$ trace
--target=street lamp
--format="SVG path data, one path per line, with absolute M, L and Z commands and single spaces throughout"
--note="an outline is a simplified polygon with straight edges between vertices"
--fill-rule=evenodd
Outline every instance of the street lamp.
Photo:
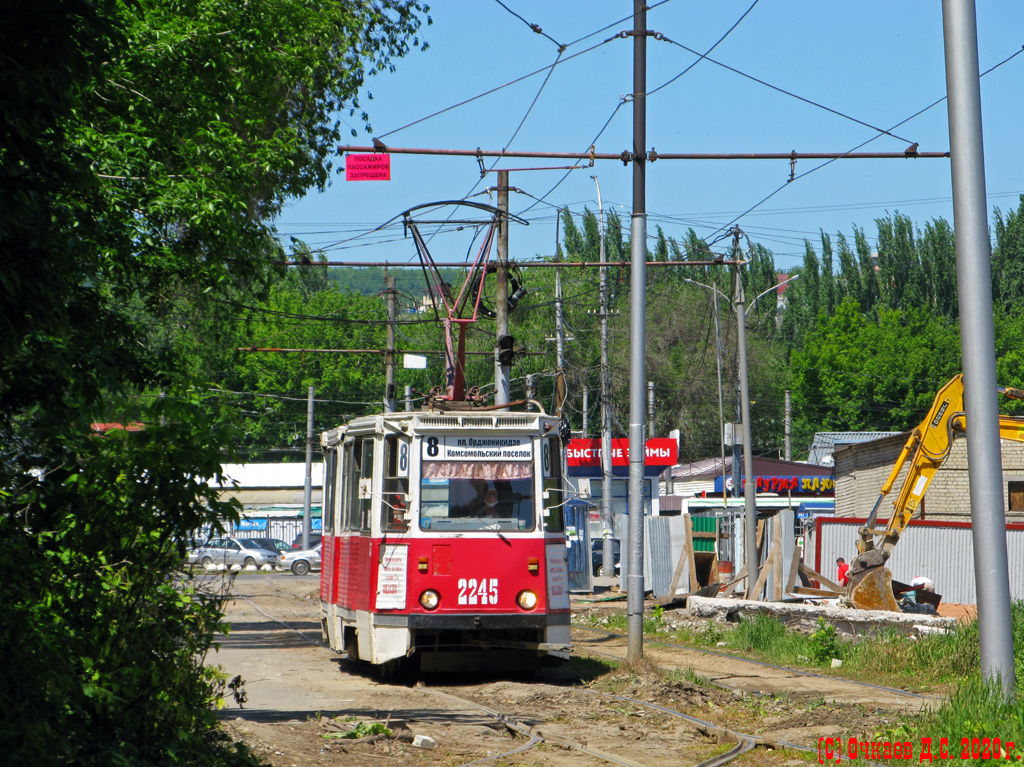
M 737 267 L 734 305 L 737 316 L 737 350 L 739 362 L 740 418 L 743 430 L 743 448 L 747 479 L 744 488 L 745 507 L 744 542 L 747 566 L 747 598 L 754 596 L 753 589 L 758 579 L 759 559 L 756 547 L 756 491 L 751 442 L 749 384 L 747 367 L 746 320 L 747 314 L 760 298 L 799 277 L 796 275 L 763 291 L 754 298 L 748 307 L 744 307 L 745 302 L 741 274 Z M 685 281 L 711 290 L 716 294 L 725 297 L 716 287 L 709 286 L 684 278 Z M 721 384 L 720 365 L 719 360 L 719 387 L 720 419 L 724 421 Z M 719 332 L 717 320 L 717 297 L 715 303 L 716 325 L 716 337 Z M 738 250 L 739 229 L 733 246 Z M 724 473 L 724 443 L 722 449 L 723 471 Z M 716 343 L 720 348 L 720 338 L 716 338 Z

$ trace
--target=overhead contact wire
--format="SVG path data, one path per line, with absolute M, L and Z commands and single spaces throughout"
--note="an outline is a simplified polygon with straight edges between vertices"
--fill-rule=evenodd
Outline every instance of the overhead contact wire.
M 664 40 L 683 49 L 692 54 L 741 76 L 773 90 L 853 122 L 910 144 L 911 141 L 891 133 L 891 129 L 887 130 L 878 127 L 820 103 L 774 85 L 717 60 L 707 55 L 701 55 L 695 50 L 679 42 L 663 36 Z
M 749 208 L 715 231 L 712 236 L 729 228 L 743 217 L 759 207 L 787 187 L 794 181 L 801 179 L 831 164 L 841 158 L 833 158 L 823 162 L 819 165 L 793 177 Z M 946 100 L 945 95 L 896 124 L 888 131 L 876 128 L 872 129 L 879 131 L 877 135 L 861 143 L 849 150 L 846 154 L 854 152 L 884 135 L 888 135 L 899 138 L 890 132 L 933 108 Z M 979 78 L 989 74 L 1024 52 L 1023 47 L 981 74 Z
M 731 34 L 754 8 L 758 4 L 759 0 L 755 0 L 733 25 L 703 54 L 702 54 L 684 70 L 660 86 L 647 92 L 647 96 L 654 94 L 680 78 L 686 74 L 709 55 L 713 50 Z
M 537 24 L 532 23 L 528 21 L 523 17 L 511 9 L 501 0 L 494 0 L 509 13 L 517 18 L 529 27 L 532 31 L 545 37 L 558 46 L 560 51 L 564 50 L 567 46 L 560 43 L 548 34 L 544 32 L 542 28 Z
M 610 42 L 616 38 L 612 37 L 583 50 L 575 53 L 550 65 L 538 69 L 482 93 L 425 116 L 391 131 L 379 135 L 374 138 L 379 140 L 399 132 L 450 111 L 511 86 L 550 69 L 560 63 L 563 64 L 572 59 L 590 52 Z

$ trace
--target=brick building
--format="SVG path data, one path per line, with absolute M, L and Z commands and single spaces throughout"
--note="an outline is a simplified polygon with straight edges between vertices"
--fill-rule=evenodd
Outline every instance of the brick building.
M 908 432 L 865 442 L 838 446 L 834 452 L 835 468 L 835 508 L 837 517 L 866 517 L 870 512 L 904 445 L 909 437 Z M 961 435 L 954 439 L 949 457 L 936 473 L 921 504 L 921 518 L 931 520 L 970 521 L 970 508 L 966 438 Z M 1007 522 L 1024 522 L 1024 444 L 1002 439 L 1003 485 Z M 908 472 L 904 465 L 888 498 L 884 499 L 879 509 L 879 518 L 887 520 L 893 508 L 892 504 Z

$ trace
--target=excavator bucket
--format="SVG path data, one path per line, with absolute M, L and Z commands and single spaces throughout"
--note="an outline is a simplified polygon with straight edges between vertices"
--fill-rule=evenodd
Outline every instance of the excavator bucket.
M 892 591 L 892 574 L 886 567 L 878 566 L 868 568 L 849 577 L 847 588 L 847 598 L 857 609 L 901 612 Z

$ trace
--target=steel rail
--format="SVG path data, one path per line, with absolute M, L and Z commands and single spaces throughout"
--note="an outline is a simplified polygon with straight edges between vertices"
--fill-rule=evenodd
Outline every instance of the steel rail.
M 578 751 L 624 767 L 648 767 L 642 763 L 594 748 L 560 734 L 545 733 L 542 725 L 531 726 L 513 719 L 502 713 L 475 702 L 441 690 L 421 687 L 423 691 L 477 710 L 493 718 L 507 728 L 528 738 L 528 742 L 514 749 L 461 764 L 457 767 L 467 767 L 501 758 L 530 749 L 541 743 L 547 743 Z M 721 767 L 759 745 L 790 749 L 810 753 L 816 753 L 813 748 L 735 731 L 712 722 L 700 719 L 663 706 L 610 693 L 582 688 L 571 688 L 576 692 L 604 697 L 648 708 L 681 719 L 694 726 L 701 732 L 713 733 L 721 740 L 736 741 L 736 746 L 728 751 L 697 763 L 692 767 Z M 234 593 L 233 597 L 243 599 L 266 618 L 298 634 L 311 643 L 326 648 L 322 641 L 312 639 L 304 632 L 277 618 L 258 606 L 251 596 Z M 308 602 L 312 600 L 278 589 L 267 576 L 267 581 L 275 591 Z
M 719 657 L 726 659 L 745 662 L 772 669 L 789 672 L 795 675 L 834 681 L 838 680 L 844 683 L 878 690 L 919 699 L 927 699 L 933 697 L 883 685 L 869 683 L 805 671 L 732 654 L 658 640 L 648 639 L 648 643 Z M 571 622 L 572 627 L 622 639 L 626 639 L 626 635 Z

